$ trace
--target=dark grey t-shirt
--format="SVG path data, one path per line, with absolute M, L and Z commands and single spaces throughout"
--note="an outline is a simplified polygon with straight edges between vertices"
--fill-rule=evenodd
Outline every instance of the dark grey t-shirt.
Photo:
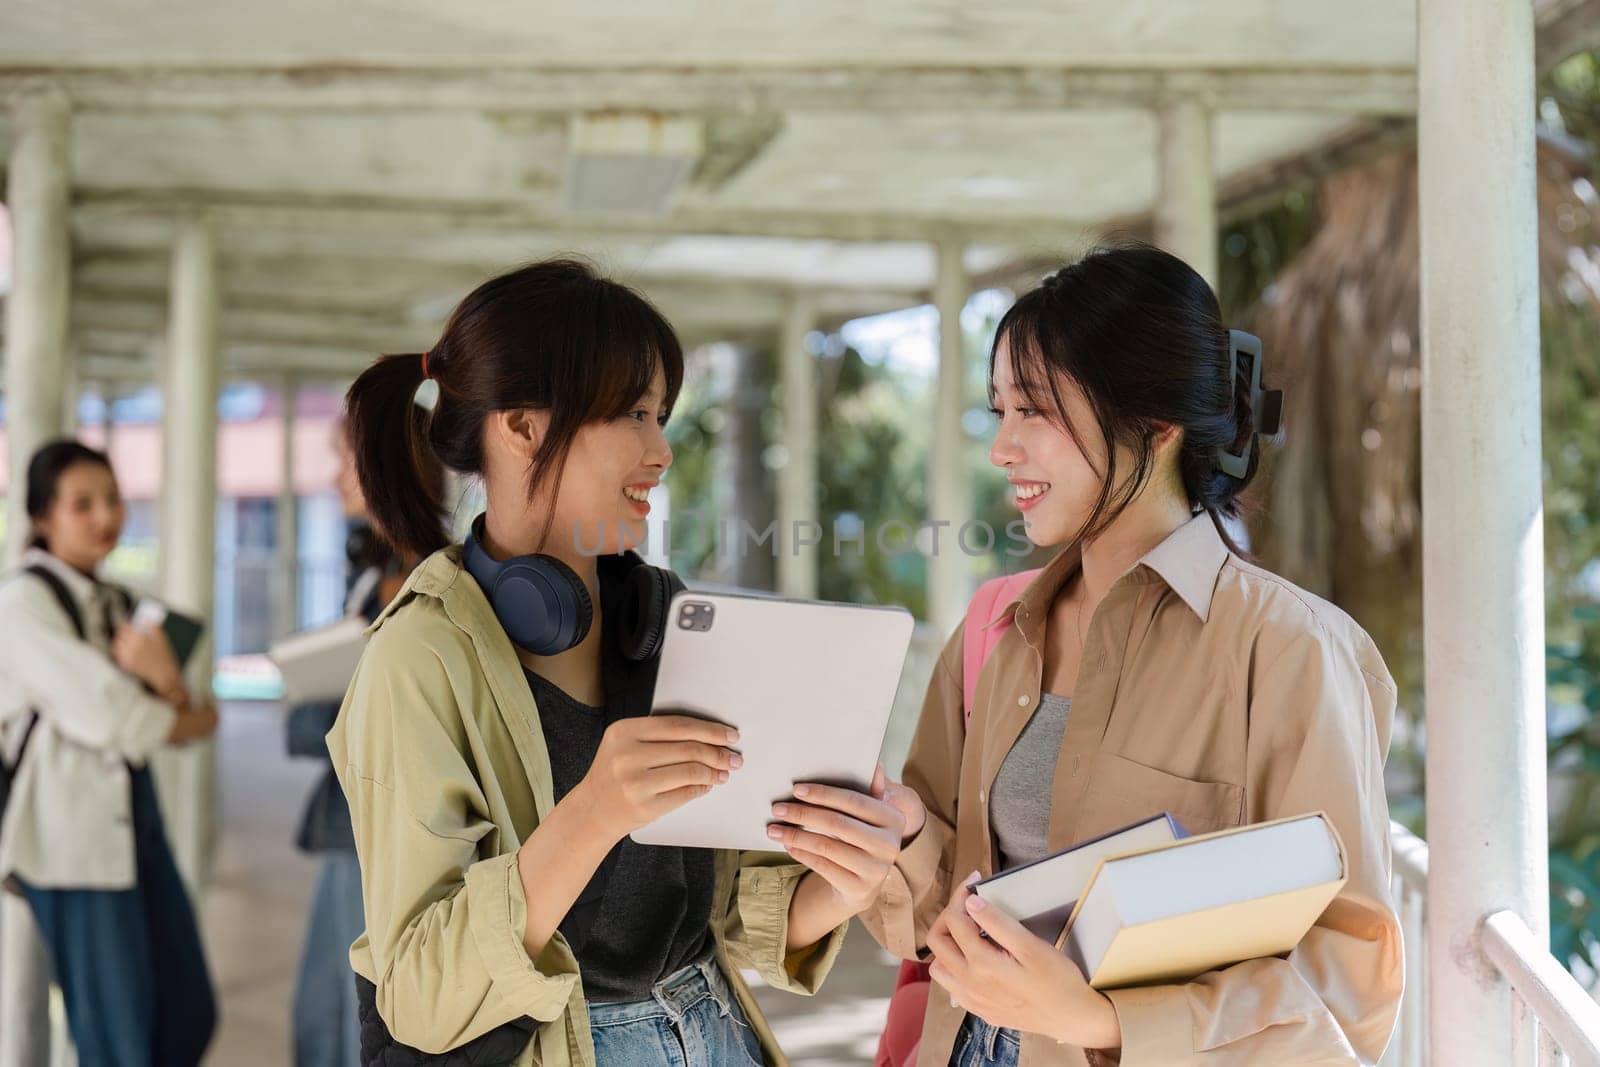
M 640 845 L 625 837 L 609 854 L 558 928 L 577 956 L 586 1000 L 602 1004 L 646 999 L 657 982 L 685 966 L 700 961 L 712 951 L 709 925 L 714 887 L 714 854 L 713 850 Z M 614 634 L 606 633 L 602 654 L 607 706 L 600 708 L 582 704 L 542 676 L 526 671 L 550 757 L 554 796 L 558 802 L 589 772 L 607 724 L 621 718 L 648 714 L 654 679 L 653 666 L 636 665 L 617 652 Z M 605 601 L 613 590 L 612 556 L 601 560 L 601 594 Z M 608 629 L 615 610 L 602 614 Z

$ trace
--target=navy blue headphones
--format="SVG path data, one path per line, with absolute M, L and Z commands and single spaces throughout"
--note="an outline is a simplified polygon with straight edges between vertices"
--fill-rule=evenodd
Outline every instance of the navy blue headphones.
M 582 580 L 568 565 L 551 556 L 538 554 L 520 556 L 496 562 L 480 544 L 483 515 L 476 517 L 464 545 L 463 564 L 479 585 L 508 637 L 517 646 L 536 656 L 552 656 L 580 644 L 589 633 L 594 615 L 592 600 Z M 631 553 L 625 553 L 628 569 L 624 596 L 617 606 L 616 633 L 620 651 L 635 663 L 651 660 L 659 653 L 672 597 L 685 586 L 672 571 L 647 565 Z

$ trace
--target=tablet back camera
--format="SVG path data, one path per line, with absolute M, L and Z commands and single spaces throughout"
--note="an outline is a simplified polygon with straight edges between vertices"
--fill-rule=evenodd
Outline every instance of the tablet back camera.
M 714 623 L 715 606 L 709 602 L 687 601 L 680 605 L 678 616 L 678 624 L 680 629 L 702 632 L 709 631 Z

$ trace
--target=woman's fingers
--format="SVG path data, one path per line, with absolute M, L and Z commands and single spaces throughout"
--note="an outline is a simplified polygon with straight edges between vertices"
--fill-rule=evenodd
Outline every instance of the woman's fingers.
M 987 960 L 1001 951 L 993 944 L 984 940 L 980 928 L 966 913 L 952 913 L 948 926 L 950 936 L 960 949 L 964 958 L 972 964 Z
M 728 748 L 696 741 L 680 741 L 676 742 L 651 742 L 644 745 L 647 761 L 646 766 L 657 767 L 680 763 L 698 762 L 717 770 L 735 770 L 742 766 L 744 757 Z
M 883 827 L 861 821 L 828 809 L 790 802 L 781 802 L 772 807 L 773 818 L 799 829 L 832 838 L 863 850 L 881 860 L 892 861 L 899 851 L 898 833 Z
M 632 724 L 639 740 L 658 742 L 697 741 L 706 744 L 724 746 L 736 744 L 740 738 L 737 730 L 711 721 L 684 715 L 653 714 L 633 719 L 625 719 L 617 725 Z
M 814 833 L 792 827 L 778 826 L 769 826 L 769 837 L 778 842 L 787 849 L 799 848 L 816 855 L 821 855 L 840 865 L 864 875 L 885 866 L 884 862 L 857 846 L 828 835 Z
M 686 762 L 648 769 L 641 774 L 640 779 L 647 793 L 659 796 L 687 786 L 704 786 L 709 787 L 725 783 L 729 778 L 729 772 L 713 768 L 699 762 Z
M 793 806 L 797 808 L 809 808 L 839 812 L 875 826 L 886 827 L 892 826 L 899 816 L 894 806 L 869 794 L 837 787 L 810 783 L 800 783 L 793 788 L 797 799 Z
M 847 893 L 852 892 L 861 881 L 858 875 L 830 858 L 798 846 L 790 846 L 786 851 L 793 858 L 808 868 L 814 871 L 836 889 Z
M 947 966 L 965 966 L 965 957 L 958 944 L 950 934 L 948 924 L 942 920 L 930 930 L 927 940 L 928 947 L 937 959 L 945 962 Z

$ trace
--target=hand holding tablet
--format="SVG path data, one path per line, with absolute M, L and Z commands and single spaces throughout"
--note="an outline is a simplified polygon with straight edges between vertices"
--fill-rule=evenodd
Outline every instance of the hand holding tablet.
M 889 780 L 879 764 L 867 793 L 820 784 L 802 783 L 794 786 L 795 799 L 772 805 L 773 824 L 768 827 L 768 836 L 788 853 L 824 878 L 841 904 L 854 914 L 866 908 L 876 897 L 905 840 L 920 829 L 923 813 L 921 802 L 910 789 Z M 914 814 L 916 829 L 909 828 Z
M 743 757 L 731 747 L 739 738 L 738 731 L 704 719 L 675 715 L 655 715 L 619 720 L 607 728 L 589 772 L 579 784 L 599 824 L 617 840 L 725 782 L 743 763 Z

